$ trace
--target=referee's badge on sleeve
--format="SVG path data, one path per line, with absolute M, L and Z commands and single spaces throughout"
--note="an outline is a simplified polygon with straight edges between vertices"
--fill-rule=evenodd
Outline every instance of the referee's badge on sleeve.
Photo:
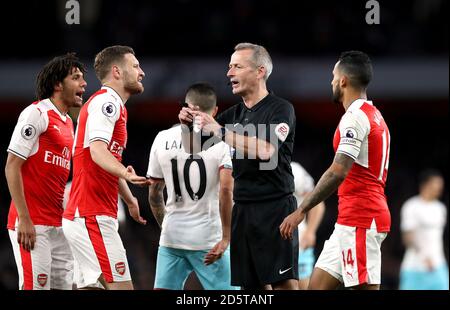
M 285 141 L 289 133 L 289 131 L 290 129 L 288 124 L 284 123 L 279 123 L 275 128 L 275 133 L 279 140 L 283 142 Z

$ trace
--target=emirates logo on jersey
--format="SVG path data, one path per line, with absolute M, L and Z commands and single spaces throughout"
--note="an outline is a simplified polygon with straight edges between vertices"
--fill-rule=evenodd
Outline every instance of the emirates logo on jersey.
M 117 272 L 121 275 L 124 275 L 126 270 L 126 267 L 124 262 L 119 262 L 115 264 L 115 268 Z
M 119 156 L 123 156 L 122 155 L 124 149 L 125 148 L 118 143 L 119 142 L 113 141 L 112 140 L 110 147 L 110 149 L 111 153 L 115 153 L 119 155 Z
M 68 147 L 64 147 L 60 155 L 54 153 L 50 151 L 45 151 L 44 162 L 47 163 L 51 164 L 70 170 L 70 159 L 71 155 L 70 151 Z
M 62 156 L 65 158 L 70 159 L 70 151 L 68 147 L 64 147 L 62 152 Z
M 46 284 L 48 279 L 48 275 L 46 274 L 38 274 L 37 279 L 37 281 L 41 287 L 44 287 Z

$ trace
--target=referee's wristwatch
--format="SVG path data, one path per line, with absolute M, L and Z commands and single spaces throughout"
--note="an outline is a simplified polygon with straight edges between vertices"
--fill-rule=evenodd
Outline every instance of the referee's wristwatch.
M 225 137 L 227 132 L 228 132 L 228 129 L 225 127 L 220 127 L 216 134 L 218 138 L 219 138 L 223 141 L 225 141 Z

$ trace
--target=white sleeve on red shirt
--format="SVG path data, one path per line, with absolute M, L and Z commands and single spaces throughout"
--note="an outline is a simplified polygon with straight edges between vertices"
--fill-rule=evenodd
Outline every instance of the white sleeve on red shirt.
M 23 110 L 19 117 L 15 128 L 7 151 L 25 160 L 30 156 L 37 152 L 39 145 L 39 136 L 47 130 L 49 121 L 47 113 L 39 110 L 36 104 L 32 104 Z
M 100 96 L 93 99 L 88 108 L 88 121 L 87 119 L 88 136 L 89 142 L 100 140 L 105 142 L 109 145 L 113 133 L 116 121 L 118 120 L 121 114 L 121 104 L 112 99 L 108 100 L 109 98 L 105 96 Z M 105 97 L 107 98 L 105 101 Z
M 163 179 L 164 177 L 157 155 L 158 146 L 159 146 L 161 139 L 160 140 L 161 134 L 162 133 L 158 133 L 153 142 L 150 153 L 149 160 L 148 168 L 146 176 L 149 178 L 152 177 L 152 178 Z
M 340 153 L 345 154 L 349 156 L 355 160 L 358 158 L 361 148 L 362 143 L 367 137 L 370 131 L 370 123 L 366 115 L 360 110 L 356 110 L 349 112 L 345 113 L 341 120 L 339 125 L 340 137 L 340 142 L 338 147 L 336 153 Z

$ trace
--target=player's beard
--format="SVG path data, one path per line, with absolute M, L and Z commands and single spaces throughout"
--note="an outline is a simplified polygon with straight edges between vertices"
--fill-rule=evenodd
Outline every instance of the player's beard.
M 334 90 L 333 88 L 333 94 L 332 99 L 334 103 L 340 104 L 342 101 L 342 93 L 341 89 L 339 85 L 338 84 Z
M 74 94 L 74 91 L 70 89 L 64 88 L 64 86 L 63 85 L 63 90 L 61 94 L 61 98 L 65 105 L 70 108 L 73 107 L 81 107 L 83 102 L 76 98 L 76 94 Z
M 144 89 L 143 85 L 136 80 L 137 79 L 132 78 L 130 74 L 126 71 L 124 73 L 125 82 L 124 85 L 124 89 L 132 95 L 141 93 L 145 90 Z

